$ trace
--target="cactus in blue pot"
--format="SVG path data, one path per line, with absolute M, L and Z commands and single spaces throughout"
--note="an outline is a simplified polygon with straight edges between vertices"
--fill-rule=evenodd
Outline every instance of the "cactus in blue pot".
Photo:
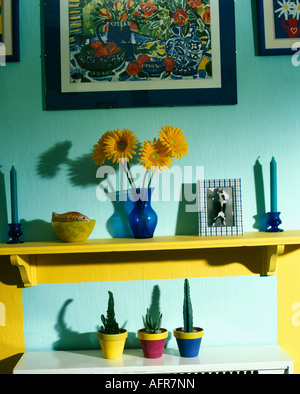
M 183 314 L 183 319 L 184 327 L 180 327 L 176 328 L 173 332 L 176 339 L 181 357 L 197 357 L 199 352 L 200 346 L 204 332 L 203 328 L 193 326 L 193 312 L 191 298 L 190 293 L 190 289 L 189 280 L 185 278 L 184 285 L 184 291 Z
M 185 279 L 184 284 L 184 296 L 183 311 L 184 331 L 188 333 L 194 332 L 193 331 L 193 313 L 191 300 L 190 293 L 190 288 L 188 279 Z

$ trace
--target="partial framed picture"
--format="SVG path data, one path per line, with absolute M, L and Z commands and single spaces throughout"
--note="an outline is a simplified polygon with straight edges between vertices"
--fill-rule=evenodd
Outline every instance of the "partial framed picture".
M 217 180 L 201 180 L 197 182 L 198 194 L 199 231 L 199 236 L 228 235 L 243 235 L 242 205 L 241 188 L 241 179 L 221 179 Z
M 20 59 L 19 36 L 19 0 L 0 0 L 0 52 L 1 58 L 0 63 L 7 62 L 18 62 Z
M 300 0 L 257 0 L 259 28 L 259 51 L 260 55 L 293 55 L 300 46 Z
M 135 107 L 146 107 L 237 104 L 235 24 L 234 2 L 230 0 L 102 0 L 52 0 L 44 3 L 46 89 L 45 110 Z

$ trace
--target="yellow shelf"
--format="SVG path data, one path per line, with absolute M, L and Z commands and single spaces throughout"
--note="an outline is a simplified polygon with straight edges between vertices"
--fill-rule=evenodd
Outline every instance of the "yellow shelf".
M 253 232 L 246 233 L 242 236 L 229 236 L 207 237 L 191 236 L 187 235 L 179 236 L 163 236 L 139 240 L 126 238 L 122 239 L 95 239 L 89 240 L 83 243 L 72 244 L 59 241 L 39 242 L 28 242 L 16 245 L 0 244 L 0 256 L 10 256 L 11 263 L 19 268 L 22 279 L 25 287 L 32 286 L 37 284 L 37 268 L 40 256 L 47 256 L 55 260 L 55 255 L 63 255 L 66 262 L 66 255 L 73 255 L 73 257 L 68 259 L 68 266 L 72 267 L 75 263 L 75 255 L 84 254 L 88 257 L 92 254 L 101 254 L 118 253 L 122 252 L 122 258 L 126 261 L 125 253 L 147 252 L 147 255 L 155 254 L 155 251 L 171 251 L 175 252 L 190 251 L 194 253 L 198 251 L 211 250 L 225 248 L 259 248 L 261 255 L 262 262 L 261 267 L 261 275 L 267 275 L 274 274 L 276 270 L 277 259 L 278 255 L 282 254 L 286 245 L 300 245 L 300 230 L 292 230 L 279 233 Z M 165 253 L 163 259 L 167 260 L 169 255 Z M 98 264 L 102 263 L 100 256 Z
M 82 243 L 65 243 L 61 241 L 35 242 L 29 242 L 16 245 L 0 244 L 0 255 L 23 255 L 60 254 L 83 253 L 120 252 L 160 250 L 208 249 L 213 248 L 223 248 L 246 247 L 285 245 L 289 245 L 300 244 L 300 230 L 292 230 L 279 233 L 253 232 L 248 232 L 241 236 L 221 236 L 203 237 L 187 235 L 169 236 L 154 237 L 150 239 L 140 239 L 140 240 L 128 238 L 110 239 L 92 239 Z

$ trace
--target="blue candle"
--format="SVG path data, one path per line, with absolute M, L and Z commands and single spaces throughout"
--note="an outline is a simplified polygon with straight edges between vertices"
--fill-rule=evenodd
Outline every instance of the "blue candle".
M 12 218 L 12 222 L 13 224 L 18 223 L 18 210 L 17 191 L 17 172 L 16 172 L 14 164 L 13 163 L 10 173 L 11 193 L 11 206 Z
M 271 162 L 270 163 L 270 185 L 271 205 L 271 212 L 277 212 L 277 164 L 273 155 Z

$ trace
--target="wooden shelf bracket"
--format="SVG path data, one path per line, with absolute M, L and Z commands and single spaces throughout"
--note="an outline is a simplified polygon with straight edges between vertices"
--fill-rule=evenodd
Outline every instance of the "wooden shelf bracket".
M 11 254 L 10 259 L 12 265 L 17 267 L 19 270 L 24 287 L 29 287 L 38 285 L 37 284 L 36 263 L 36 255 L 12 255 Z
M 262 248 L 262 276 L 274 275 L 276 272 L 277 260 L 278 256 L 283 254 L 285 249 L 285 245 L 269 245 Z

